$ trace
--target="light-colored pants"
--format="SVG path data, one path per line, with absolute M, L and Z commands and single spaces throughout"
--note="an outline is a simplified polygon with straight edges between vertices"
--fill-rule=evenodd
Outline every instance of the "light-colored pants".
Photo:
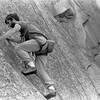
M 23 61 L 24 61 L 28 62 L 32 60 L 32 59 L 29 54 L 31 52 L 35 52 L 39 50 L 40 48 L 40 47 L 37 41 L 33 39 L 26 41 L 17 45 L 16 47 L 15 45 L 15 49 L 18 55 L 22 60 Z M 35 64 L 37 68 L 37 73 L 35 74 L 39 77 L 46 87 L 48 87 L 50 85 L 54 84 L 54 83 L 51 79 L 47 73 L 44 68 L 46 67 L 47 60 L 47 56 L 46 55 L 42 55 L 40 56 L 36 56 L 35 60 Z

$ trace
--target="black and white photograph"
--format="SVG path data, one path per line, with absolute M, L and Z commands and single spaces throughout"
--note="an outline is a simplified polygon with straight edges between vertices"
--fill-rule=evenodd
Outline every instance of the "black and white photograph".
M 100 100 L 100 0 L 0 0 L 0 100 Z

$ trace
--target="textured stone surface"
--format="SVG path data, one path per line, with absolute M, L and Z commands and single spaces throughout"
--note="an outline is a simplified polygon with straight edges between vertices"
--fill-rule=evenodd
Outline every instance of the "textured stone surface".
M 57 2 L 60 0 L 21 0 L 3 0 L 5 1 L 1 1 L 0 12 L 1 12 L 0 21 L 0 26 L 1 24 L 0 30 L 1 32 L 5 30 L 6 32 L 7 28 L 4 25 L 4 19 L 7 13 L 12 12 L 17 12 L 22 20 L 28 21 L 34 24 L 41 29 L 41 31 L 46 33 L 48 36 L 56 41 L 55 49 L 53 53 L 49 55 L 47 67 L 45 69 L 53 80 L 55 81 L 58 90 L 64 100 L 99 100 L 99 98 L 98 93 L 100 92 L 99 71 L 99 67 L 95 65 L 95 62 L 93 62 L 93 55 L 91 52 L 91 43 L 94 47 L 97 43 L 98 42 L 95 42 L 95 35 L 91 32 L 99 32 L 98 23 L 94 23 L 96 22 L 94 21 L 99 22 L 99 18 L 97 9 L 99 10 L 94 1 L 95 0 L 89 0 L 87 3 L 87 0 L 68 0 L 68 4 L 67 5 L 72 8 L 75 14 L 75 15 L 74 19 L 67 20 L 67 22 L 59 23 L 55 18 L 54 20 L 53 13 L 55 13 L 51 10 L 55 9 L 53 5 Z M 21 63 L 20 65 L 19 60 L 16 56 L 15 52 L 12 52 L 9 45 L 7 48 L 7 45 L 3 42 L 1 42 L 1 46 L 3 47 L 2 52 L 3 50 L 5 59 L 10 63 L 10 65 L 4 65 L 0 72 L 1 79 L 0 83 L 2 88 L 1 89 L 1 100 L 2 100 L 5 95 L 4 100 L 17 100 L 16 98 L 18 98 L 18 100 L 30 100 L 32 99 L 26 98 L 26 96 L 31 98 L 35 100 L 39 97 L 38 100 L 42 100 L 42 97 L 38 95 L 35 91 L 34 86 L 32 90 L 29 82 L 23 77 L 19 77 L 20 73 L 17 69 L 21 69 Z M 41 91 L 44 91 L 43 86 L 43 85 L 39 79 L 34 75 L 29 75 L 31 76 L 27 76 L 31 83 Z M 83 25 L 83 23 L 89 18 L 90 22 Z M 1 61 L 2 61 L 1 65 L 6 61 L 4 61 L 0 60 Z M 87 42 L 86 41 L 87 37 L 89 38 Z M 15 71 L 11 68 L 13 67 L 16 71 Z M 91 26 L 95 24 L 95 27 Z M 94 20 L 92 22 L 92 19 L 96 19 Z M 96 37 L 96 40 L 99 40 L 99 38 L 97 39 Z M 11 95 L 7 97 L 8 94 Z M 34 96 L 34 99 L 32 97 L 30 96 Z M 55 98 L 55 99 L 59 100 L 60 99 Z M 3 70 L 3 68 L 5 69 L 7 70 Z M 94 31 L 97 30 L 98 28 L 98 31 Z M 89 51 L 89 53 L 86 52 Z M 26 95 L 31 95 L 29 96 Z M 26 80 L 26 84 L 25 81 Z
M 16 71 L 11 67 L 11 65 L 14 66 L 14 65 L 12 65 L 13 63 L 10 62 L 10 64 L 9 63 L 6 63 L 10 61 L 8 59 L 6 55 L 8 55 L 9 58 L 9 54 L 7 54 L 7 51 L 8 53 L 11 53 L 11 52 L 9 52 L 9 50 L 7 50 L 3 44 L 3 42 L 2 45 L 0 47 L 3 46 L 6 49 L 6 51 L 4 51 L 2 50 L 2 51 L 0 51 L 1 52 L 1 55 L 0 55 L 0 100 L 46 100 L 43 98 L 43 96 L 40 95 L 40 93 L 34 87 L 30 82 L 29 83 L 27 79 L 25 79 L 25 77 L 23 77 L 23 75 L 22 76 L 20 72 L 16 72 L 17 70 Z M 2 51 L 5 53 L 2 55 Z M 4 58 L 6 58 L 5 60 Z M 9 59 L 11 60 L 10 58 Z M 4 56 L 5 56 L 5 57 Z M 10 56 L 11 57 L 11 56 Z M 15 56 L 14 56 L 15 57 Z M 13 61 L 13 60 L 12 60 Z M 11 64 L 11 65 L 10 65 Z

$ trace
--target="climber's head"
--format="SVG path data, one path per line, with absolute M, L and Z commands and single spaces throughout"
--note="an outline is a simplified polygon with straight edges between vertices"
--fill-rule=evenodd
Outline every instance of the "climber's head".
M 5 23 L 10 27 L 13 28 L 15 26 L 15 22 L 18 21 L 19 21 L 19 16 L 15 13 L 11 13 L 13 14 L 8 14 L 5 19 Z

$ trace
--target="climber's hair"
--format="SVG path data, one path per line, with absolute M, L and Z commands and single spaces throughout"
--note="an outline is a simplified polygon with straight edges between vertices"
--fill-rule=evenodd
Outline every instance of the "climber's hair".
M 18 21 L 20 20 L 18 15 L 16 14 L 18 13 L 11 13 L 13 14 L 8 14 L 5 19 L 5 23 L 8 24 L 8 20 L 11 20 L 11 22 L 14 18 L 17 22 Z

